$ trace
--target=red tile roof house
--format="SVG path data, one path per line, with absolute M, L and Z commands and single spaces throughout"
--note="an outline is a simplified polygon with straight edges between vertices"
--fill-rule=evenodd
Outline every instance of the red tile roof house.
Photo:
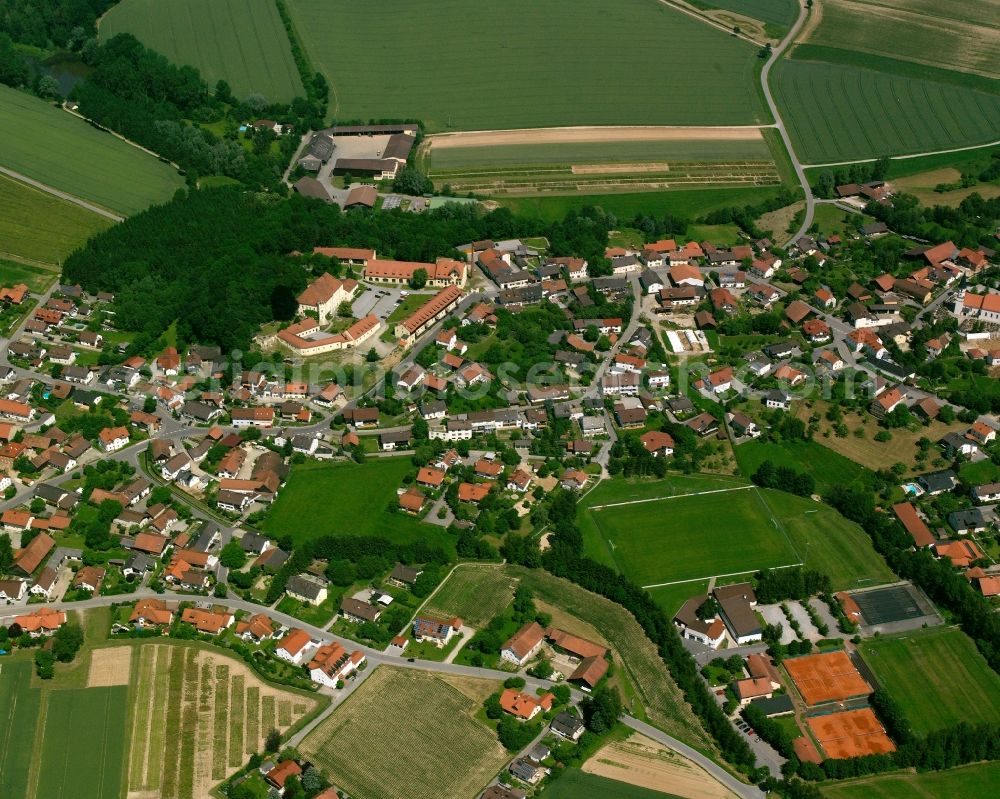
M 462 620 L 457 617 L 445 621 L 423 617 L 416 617 L 412 626 L 414 639 L 419 643 L 425 640 L 430 641 L 440 648 L 446 646 L 452 638 L 462 627 Z
M 47 534 L 43 532 L 37 535 L 27 546 L 17 552 L 14 559 L 13 567 L 27 575 L 32 574 L 39 566 L 55 545 L 54 540 Z
M 319 647 L 308 664 L 311 679 L 319 684 L 332 688 L 336 688 L 338 682 L 350 676 L 365 659 L 364 653 L 359 650 L 350 653 L 339 643 L 335 641 Z
M 646 450 L 651 453 L 654 457 L 662 456 L 667 457 L 673 454 L 674 448 L 674 439 L 667 433 L 656 431 L 649 431 L 640 436 L 640 440 Z
M 918 549 L 932 545 L 934 541 L 934 537 L 924 521 L 919 516 L 914 506 L 908 502 L 903 502 L 892 506 L 892 510 L 906 530 L 914 540 L 914 544 Z
M 18 624 L 31 638 L 36 638 L 53 633 L 67 621 L 66 613 L 47 608 L 42 608 L 33 612 L 20 615 L 14 617 L 14 623 Z
M 501 709 L 522 721 L 528 721 L 540 713 L 548 711 L 552 706 L 553 695 L 549 692 L 538 698 L 514 689 L 506 689 L 501 693 L 500 700 Z
M 540 649 L 545 637 L 545 630 L 536 622 L 531 622 L 521 627 L 503 646 L 501 650 L 501 658 L 520 667 L 529 661 Z
M 280 641 L 275 651 L 276 656 L 295 665 L 301 665 L 305 662 L 308 655 L 316 644 L 307 632 L 298 628 L 294 628 Z
M 173 619 L 173 612 L 166 602 L 159 599 L 151 598 L 137 601 L 129 620 L 141 627 L 169 625 Z
M 278 789 L 279 794 L 284 791 L 284 787 L 287 779 L 291 776 L 298 776 L 302 774 L 302 768 L 293 760 L 286 760 L 280 762 L 264 775 L 266 781 Z
M 705 381 L 711 391 L 716 394 L 720 394 L 727 391 L 731 388 L 734 375 L 732 367 L 725 367 L 709 374 Z
M 123 427 L 105 428 L 101 430 L 98 437 L 100 446 L 102 450 L 109 453 L 117 451 L 128 445 L 129 441 L 129 432 L 127 427 Z

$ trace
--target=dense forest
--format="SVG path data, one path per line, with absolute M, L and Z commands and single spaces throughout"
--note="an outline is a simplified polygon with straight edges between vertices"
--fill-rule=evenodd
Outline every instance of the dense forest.
M 316 245 L 346 245 L 376 249 L 381 257 L 432 262 L 438 256 L 462 257 L 453 246 L 482 238 L 546 235 L 556 255 L 580 254 L 596 263 L 602 261 L 608 230 L 616 221 L 595 208 L 570 213 L 563 221 L 548 223 L 517 217 L 505 208 L 486 213 L 475 206 L 452 205 L 422 214 L 354 211 L 343 214 L 338 207 L 298 197 L 285 198 L 233 188 L 181 192 L 172 202 L 150 209 L 97 236 L 65 262 L 64 279 L 89 289 L 114 291 L 118 326 L 141 334 L 138 347 L 151 343 L 175 320 L 181 342 L 216 343 L 226 349 L 246 349 L 259 326 L 273 318 L 272 297 L 297 293 L 305 286 L 309 273 L 289 252 L 310 252 Z

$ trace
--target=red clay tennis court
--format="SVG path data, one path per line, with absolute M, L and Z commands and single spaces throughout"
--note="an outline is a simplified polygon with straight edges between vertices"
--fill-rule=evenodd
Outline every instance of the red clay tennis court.
M 807 718 L 807 722 L 813 734 L 829 758 L 847 758 L 872 754 L 880 754 L 895 751 L 895 746 L 886 734 L 880 722 L 870 708 L 853 710 Z
M 795 684 L 805 703 L 809 706 L 863 696 L 872 693 L 872 689 L 862 677 L 845 652 L 839 651 L 830 653 L 811 655 L 785 660 L 784 665 Z

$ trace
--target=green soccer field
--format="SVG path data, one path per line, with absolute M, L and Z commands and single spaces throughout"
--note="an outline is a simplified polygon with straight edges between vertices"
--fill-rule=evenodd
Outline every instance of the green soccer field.
M 758 48 L 655 0 L 509 0 L 503 3 L 469 3 L 464 0 L 441 0 L 420 6 L 398 0 L 383 0 L 377 4 L 335 0 L 288 0 L 296 30 L 315 68 L 330 82 L 330 113 L 335 119 L 422 118 L 429 131 L 581 125 L 647 124 L 759 124 L 771 122 L 757 88 Z
M 252 94 L 261 94 L 268 102 L 286 102 L 304 93 L 288 39 L 274 0 L 124 0 L 106 13 L 100 24 L 100 37 L 103 42 L 120 33 L 129 33 L 176 64 L 196 66 L 211 89 L 219 79 L 227 80 L 236 98 L 245 99 Z
M 642 502 L 636 504 L 604 507 L 589 511 L 592 520 L 610 552 L 610 557 L 622 572 L 641 585 L 652 585 L 756 570 L 799 563 L 800 559 L 786 534 L 771 518 L 756 488 L 747 488 Z
M 134 214 L 154 203 L 168 201 L 184 181 L 174 169 L 108 133 L 100 131 L 78 118 L 29 95 L 0 85 L 0 165 L 56 188 L 122 214 Z
M 38 722 L 41 694 L 39 690 L 30 687 L 32 665 L 28 660 L 12 661 L 0 657 L 0 719 L 4 720 L 0 727 L 0 783 L 4 788 L 4 796 L 23 797 L 27 796 L 30 764 L 33 756 L 36 726 Z
M 816 164 L 984 144 L 996 140 L 1000 121 L 1000 96 L 958 86 L 846 65 L 793 59 L 779 62 L 772 74 L 771 85 L 797 154 L 805 163 Z
M 835 590 L 875 585 L 896 579 L 863 530 L 826 505 L 779 491 L 751 489 L 687 496 L 679 496 L 748 485 L 738 478 L 715 475 L 671 475 L 663 480 L 604 480 L 582 500 L 579 519 L 586 555 L 622 572 L 644 586 L 688 580 L 693 582 L 654 588 L 650 593 L 667 610 L 701 589 L 695 579 L 749 571 L 801 562 L 830 576 Z
M 345 536 L 380 536 L 399 542 L 420 540 L 452 550 L 455 543 L 442 526 L 423 523 L 402 513 L 388 513 L 388 506 L 397 502 L 396 488 L 401 487 L 403 476 L 416 470 L 408 457 L 370 458 L 364 463 L 308 463 L 295 466 L 287 483 L 282 489 L 263 526 L 264 530 L 276 536 L 291 535 L 297 544 L 322 535 Z
M 119 799 L 123 790 L 122 777 L 126 751 L 126 721 L 128 688 L 124 686 L 55 690 L 50 693 L 46 713 L 45 730 L 36 796 L 48 799 Z
M 93 235 L 112 225 L 113 221 L 72 203 L 0 174 L 0 255 L 5 253 L 37 261 L 58 264 Z
M 962 722 L 975 723 L 1000 721 L 1000 678 L 988 665 L 971 640 L 958 628 L 937 628 L 863 642 L 858 649 L 881 685 L 899 704 L 916 734 L 921 735 Z

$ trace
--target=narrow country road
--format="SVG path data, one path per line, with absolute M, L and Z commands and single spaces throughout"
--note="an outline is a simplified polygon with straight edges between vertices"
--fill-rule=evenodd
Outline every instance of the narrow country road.
M 787 48 L 794 40 L 804 23 L 809 13 L 805 6 L 801 6 L 798 17 L 786 36 L 772 51 L 771 55 L 763 67 L 761 74 L 762 89 L 780 135 L 784 144 L 805 196 L 805 216 L 797 232 L 786 242 L 785 246 L 801 237 L 812 224 L 815 206 L 815 202 L 802 164 L 795 153 L 791 140 L 771 92 L 768 79 L 771 69 Z
M 47 193 L 77 205 L 114 221 L 121 222 L 125 218 L 80 198 L 47 185 L 10 169 L 0 166 L 0 173 L 21 182 Z

